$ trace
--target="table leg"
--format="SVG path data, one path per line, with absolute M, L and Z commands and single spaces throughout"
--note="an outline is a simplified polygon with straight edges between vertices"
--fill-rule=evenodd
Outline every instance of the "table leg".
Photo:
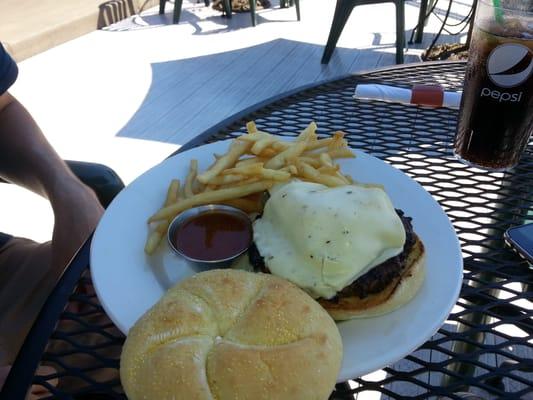
M 223 0 L 223 6 L 224 12 L 226 17 L 231 19 L 232 17 L 232 9 L 231 0 Z
M 182 3 L 183 0 L 175 0 L 173 14 L 173 23 L 178 25 L 180 17 L 181 13 Z
M 427 11 L 432 9 L 433 5 L 436 0 L 429 0 L 429 5 L 427 0 L 421 0 L 418 23 L 416 28 L 416 32 L 415 43 L 421 43 L 423 39 L 423 30 L 427 23 Z

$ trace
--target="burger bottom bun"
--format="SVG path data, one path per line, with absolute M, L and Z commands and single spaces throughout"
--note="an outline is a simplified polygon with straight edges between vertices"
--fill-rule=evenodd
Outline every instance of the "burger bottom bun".
M 319 302 L 335 320 L 345 320 L 357 318 L 362 318 L 373 317 L 389 313 L 399 308 L 410 301 L 416 294 L 422 285 L 425 275 L 425 252 L 423 244 L 417 235 L 415 235 L 415 242 L 406 260 L 406 265 L 401 276 L 394 280 L 382 292 L 370 295 L 362 299 L 356 296 L 346 297 L 339 297 L 337 301 L 333 301 L 319 298 Z
M 130 330 L 123 348 L 120 370 L 122 384 L 129 400 L 148 399 L 225 400 L 248 399 L 261 400 L 326 400 L 333 389 L 340 369 L 342 354 L 342 344 L 339 332 L 333 320 L 321 306 L 303 291 L 292 284 L 275 276 L 232 270 L 213 270 L 194 275 L 168 290 L 158 303 L 145 313 Z

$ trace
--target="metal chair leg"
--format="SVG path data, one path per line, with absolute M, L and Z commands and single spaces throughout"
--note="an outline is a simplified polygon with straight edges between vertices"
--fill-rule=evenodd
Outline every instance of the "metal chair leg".
M 343 0 L 337 0 L 337 2 L 332 24 L 329 35 L 327 43 L 323 54 L 321 62 L 323 64 L 327 64 L 329 61 L 344 27 L 353 9 L 353 4 L 347 5 Z
M 256 0 L 251 0 L 249 1 L 251 16 L 252 22 L 252 26 L 256 26 Z
M 405 28 L 404 1 L 400 0 L 395 2 L 396 10 L 396 64 L 402 64 L 404 61 L 405 34 Z
M 174 24 L 178 24 L 180 19 L 182 4 L 183 0 L 175 0 L 174 8 L 173 13 L 173 22 Z
M 291 7 L 294 5 L 296 6 L 297 20 L 299 21 L 301 20 L 300 7 L 299 0 L 280 0 L 280 8 L 284 8 Z
M 226 17 L 231 19 L 232 17 L 232 9 L 231 0 L 223 0 L 223 9 Z
M 418 22 L 416 29 L 415 43 L 421 43 L 423 39 L 423 32 L 426 19 L 426 17 L 428 6 L 428 0 L 421 0 Z

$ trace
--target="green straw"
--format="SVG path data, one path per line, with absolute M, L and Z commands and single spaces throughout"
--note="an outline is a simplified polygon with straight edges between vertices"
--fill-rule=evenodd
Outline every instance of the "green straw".
M 504 24 L 503 13 L 501 6 L 501 1 L 499 0 L 493 0 L 494 11 L 496 23 L 497 22 L 500 24 Z

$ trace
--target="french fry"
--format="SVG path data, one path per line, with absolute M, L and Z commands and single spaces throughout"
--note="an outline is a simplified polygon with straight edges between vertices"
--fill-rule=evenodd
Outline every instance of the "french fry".
M 249 142 L 256 142 L 270 137 L 273 136 L 265 132 L 261 132 L 257 131 L 256 132 L 245 134 L 240 136 L 235 140 L 239 140 Z
M 338 171 L 336 171 L 338 172 L 334 175 L 344 182 L 344 184 L 348 185 L 352 183 L 347 179 L 345 175 L 344 175 Z
M 385 190 L 385 189 L 384 185 L 380 184 L 368 183 L 357 183 L 357 186 L 359 186 L 367 188 L 375 188 L 383 190 Z
M 348 143 L 346 139 L 344 139 L 341 137 L 334 137 L 332 142 L 328 147 L 329 151 L 330 150 L 342 148 L 346 148 L 348 147 Z
M 193 188 L 193 183 L 196 179 L 198 170 L 198 163 L 196 159 L 192 159 L 190 162 L 189 170 L 185 183 L 184 192 L 185 198 L 191 197 L 194 195 Z
M 291 143 L 292 142 L 287 142 L 279 140 L 275 142 L 270 146 L 275 150 L 275 151 L 280 152 L 290 147 Z
M 318 148 L 311 151 L 305 151 L 302 153 L 302 157 L 316 158 L 318 161 L 319 159 L 320 154 L 329 152 L 330 151 L 329 147 L 320 147 L 322 148 Z
M 252 158 L 247 158 L 237 162 L 235 165 L 236 168 L 254 164 L 259 163 L 264 164 L 267 160 L 266 158 L 258 157 L 250 157 Z
M 263 179 L 267 179 L 277 181 L 286 181 L 290 179 L 291 177 L 291 173 L 287 171 L 276 170 L 268 169 L 263 169 L 260 171 L 260 175 Z
M 176 202 L 183 200 L 185 197 L 184 189 L 184 185 L 181 185 L 179 189 L 179 190 Z
M 319 159 L 318 157 L 314 158 L 310 156 L 302 156 L 298 157 L 298 160 L 302 161 L 314 167 L 315 168 L 319 168 L 321 164 Z M 289 161 L 288 159 L 288 163 L 291 164 L 296 165 L 297 163 Z
M 238 166 L 226 170 L 221 173 L 222 176 L 227 175 L 235 175 L 233 174 L 242 175 L 251 175 L 260 173 L 260 172 L 263 168 L 263 163 L 253 163 L 255 164 L 250 164 L 242 166 Z
M 334 142 L 335 138 L 331 137 L 332 138 L 321 139 L 309 142 L 306 147 L 305 152 L 309 151 L 316 150 L 316 149 L 328 147 L 330 145 Z
M 161 241 L 163 236 L 157 231 L 151 231 L 146 241 L 144 249 L 144 252 L 149 255 L 152 255 L 155 251 L 159 245 Z
M 316 137 L 316 134 L 315 134 L 317 127 L 316 123 L 313 120 L 300 134 L 297 139 L 297 141 L 307 141 L 309 138 Z
M 164 205 L 165 206 L 167 206 L 174 203 L 178 200 L 180 188 L 180 181 L 176 179 L 173 179 L 168 187 L 166 199 Z
M 335 138 L 345 138 L 343 137 L 347 134 L 345 132 L 341 131 L 336 131 L 333 136 Z
M 247 185 L 243 185 L 232 188 L 214 190 L 210 192 L 203 192 L 164 208 L 160 210 L 155 214 L 149 218 L 149 222 L 153 222 L 172 218 L 179 213 L 187 209 L 195 206 L 243 197 L 253 193 L 261 192 L 270 188 L 274 183 L 274 181 L 263 181 L 259 182 L 255 182 Z
M 259 154 L 261 157 L 268 158 L 274 157 L 277 154 L 275 150 L 270 148 L 266 148 Z
M 328 151 L 329 155 L 332 159 L 343 158 L 355 158 L 356 156 L 353 152 L 353 151 L 346 147 L 344 148 L 339 148 Z
M 298 170 L 302 177 L 312 180 L 314 182 L 323 184 L 329 187 L 333 187 L 345 185 L 345 182 L 339 178 L 335 176 L 328 175 L 322 174 L 317 170 L 311 166 L 301 161 L 298 166 Z
M 247 185 L 261 181 L 259 176 L 250 176 L 248 177 L 244 177 L 243 181 L 237 182 L 233 182 L 222 185 L 216 186 L 215 190 L 234 188 Z
M 247 132 L 250 134 L 250 133 L 254 133 L 258 131 L 256 125 L 254 121 L 250 121 L 246 123 Z
M 285 166 L 286 160 L 294 158 L 299 156 L 305 149 L 307 142 L 306 140 L 302 141 L 298 141 L 294 143 L 289 147 L 285 150 L 275 156 L 265 163 L 264 167 L 271 169 L 279 169 Z
M 276 142 L 276 138 L 272 137 L 265 137 L 255 142 L 252 147 L 251 150 L 252 153 L 257 155 L 262 153 L 264 150 L 275 142 Z
M 298 160 L 296 160 L 296 165 L 298 169 L 300 176 L 310 179 L 314 178 L 320 175 L 320 174 L 317 169 L 302 161 Z
M 210 184 L 213 185 L 225 185 L 237 182 L 240 182 L 248 178 L 246 177 L 248 176 L 237 174 L 229 174 L 227 175 L 221 175 L 217 176 L 210 180 Z
M 328 167 L 332 167 L 333 166 L 333 162 L 329 154 L 330 153 L 321 153 L 319 157 L 319 160 L 322 166 Z
M 325 174 L 320 174 L 316 179 L 317 183 L 320 183 L 329 187 L 345 186 L 348 182 L 336 176 L 333 176 Z
M 192 187 L 193 193 L 196 194 L 203 192 L 205 189 L 205 185 L 197 180 L 196 178 L 193 182 Z
M 280 169 L 279 171 L 284 171 L 288 172 L 292 175 L 297 175 L 298 171 L 295 165 L 291 164 L 292 165 L 289 165 Z
M 344 158 L 354 158 L 356 157 L 352 150 L 347 147 L 341 148 L 333 148 L 335 149 L 327 148 L 321 148 L 316 151 L 308 152 L 304 152 L 301 157 L 313 158 L 318 160 L 320 159 L 320 155 L 324 153 L 328 153 L 331 159 Z
M 167 221 L 162 221 L 155 227 L 154 231 L 159 233 L 162 234 L 166 233 L 167 230 L 169 225 L 170 225 L 171 220 L 165 220 Z
M 225 169 L 233 167 L 241 155 L 242 155 L 251 148 L 251 143 L 249 142 L 238 140 L 234 140 L 230 147 L 229 151 L 215 162 L 211 168 L 202 174 L 197 178 L 201 183 L 206 184 L 213 178 L 219 174 Z
M 322 166 L 317 169 L 318 172 L 322 174 L 326 174 L 334 176 L 337 176 L 340 166 L 336 165 L 337 166 Z M 342 175 L 342 179 L 340 176 L 338 177 L 345 181 L 345 179 Z
M 315 178 L 315 181 L 329 187 L 334 187 L 343 186 L 347 184 L 345 181 L 335 176 L 328 175 L 324 174 L 320 174 L 319 176 Z
M 167 220 L 159 223 L 153 231 L 149 235 L 145 244 L 145 248 L 144 249 L 145 253 L 150 255 L 154 253 L 166 233 L 169 225 L 169 221 Z

